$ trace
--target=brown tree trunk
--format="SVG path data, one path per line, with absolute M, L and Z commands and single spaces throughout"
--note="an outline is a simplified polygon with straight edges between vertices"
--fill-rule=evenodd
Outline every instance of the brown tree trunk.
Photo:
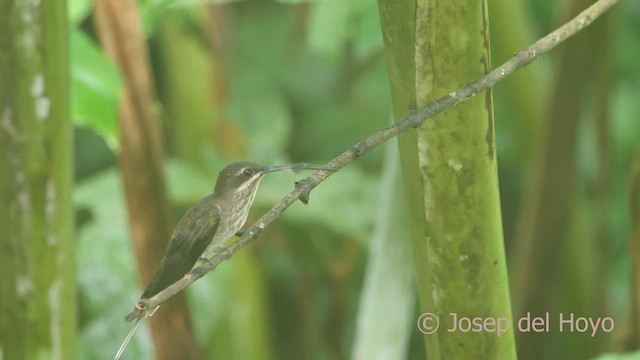
M 118 158 L 124 185 L 138 266 L 143 284 L 147 284 L 154 272 L 159 266 L 167 243 L 171 235 L 171 220 L 162 167 L 162 144 L 159 123 L 154 110 L 155 96 L 148 64 L 148 57 L 141 34 L 136 3 L 132 0 L 96 0 L 95 5 L 95 18 L 101 43 L 120 68 L 125 81 L 125 85 L 120 110 L 119 130 L 120 134 Z M 169 360 L 178 359 L 200 359 L 201 355 L 191 328 L 184 293 L 180 293 L 166 304 L 150 319 L 157 359 Z

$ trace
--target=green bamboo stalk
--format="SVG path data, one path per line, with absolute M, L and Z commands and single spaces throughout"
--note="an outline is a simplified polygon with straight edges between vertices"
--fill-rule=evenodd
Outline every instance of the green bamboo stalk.
M 439 317 L 439 330 L 425 337 L 428 359 L 480 358 L 515 359 L 515 349 L 500 212 L 491 92 L 484 92 L 468 102 L 437 116 L 414 131 L 400 136 L 400 148 L 412 222 L 415 267 L 422 311 L 432 313 Z M 436 4 L 430 0 L 408 1 L 379 0 L 382 25 L 396 119 L 482 76 L 490 70 L 487 9 L 485 1 L 473 3 L 455 1 Z M 460 317 L 502 318 L 509 328 L 498 336 L 496 331 L 466 332 L 460 329 L 450 332 L 445 329 L 455 329 L 452 313 Z
M 160 33 L 160 53 L 163 65 L 162 69 L 164 78 L 163 87 L 160 92 L 170 118 L 168 135 L 175 154 L 182 160 L 187 162 L 204 170 L 209 170 L 207 164 L 206 151 L 210 149 L 214 132 L 214 126 L 218 119 L 220 110 L 214 87 L 216 59 L 207 49 L 206 44 L 193 29 L 188 29 L 184 22 L 188 15 L 184 9 L 169 12 L 163 20 Z M 207 9 L 203 6 L 195 9 L 204 15 Z M 206 22 L 203 18 L 201 27 L 208 29 Z
M 640 345 L 640 151 L 638 150 L 631 168 L 630 187 L 629 191 L 630 195 L 629 207 L 630 217 L 630 225 L 629 248 L 631 268 L 630 301 L 630 306 L 631 320 L 629 321 L 631 329 L 629 339 L 626 345 L 628 350 L 637 349 Z
M 0 126 L 0 252 L 0 359 L 71 359 L 75 357 L 75 307 L 73 221 L 71 194 L 72 181 L 71 128 L 69 112 L 69 76 L 66 4 L 65 0 L 35 1 L 8 0 L 0 2 Z

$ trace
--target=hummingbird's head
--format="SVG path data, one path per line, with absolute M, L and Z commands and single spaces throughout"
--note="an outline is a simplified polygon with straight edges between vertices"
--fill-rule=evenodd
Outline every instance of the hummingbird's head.
M 214 191 L 215 194 L 232 193 L 242 193 L 249 189 L 256 189 L 263 175 L 269 172 L 269 168 L 252 162 L 236 162 L 228 165 L 222 170 L 220 172 L 217 179 Z
M 305 169 L 314 170 L 331 170 L 326 167 L 313 166 L 305 163 L 273 166 L 269 167 L 250 162 L 236 162 L 228 165 L 219 173 L 213 194 L 221 195 L 226 194 L 254 194 L 263 176 L 268 173 L 278 171 L 287 170 L 296 171 Z
M 248 190 L 253 190 L 249 192 L 254 192 L 263 176 L 268 173 L 278 171 L 291 169 L 292 165 L 281 165 L 268 167 L 256 163 L 248 162 L 236 162 L 228 165 L 220 171 L 215 186 L 214 193 L 220 194 L 227 193 L 243 193 Z

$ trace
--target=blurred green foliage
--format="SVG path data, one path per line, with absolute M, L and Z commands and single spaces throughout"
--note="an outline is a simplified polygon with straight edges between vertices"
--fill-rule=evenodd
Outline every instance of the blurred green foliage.
M 130 325 L 123 321 L 123 317 L 130 309 L 130 304 L 135 303 L 139 296 L 135 290 L 139 284 L 132 251 L 131 238 L 128 226 L 126 208 L 120 185 L 119 174 L 115 168 L 111 167 L 90 176 L 77 184 L 75 191 L 75 200 L 80 228 L 77 238 L 77 276 L 79 287 L 79 315 L 80 341 L 78 348 L 78 359 L 95 359 L 107 357 L 113 353 L 114 345 L 117 349 L 117 339 L 128 331 Z M 145 358 L 144 353 L 149 353 L 151 345 L 145 324 L 138 330 L 142 335 L 129 348 L 131 358 Z
M 605 354 L 597 357 L 592 360 L 640 360 L 640 351 L 635 352 L 623 354 Z
M 169 15 L 178 15 L 178 24 L 201 48 L 217 72 L 210 80 L 220 92 L 199 94 L 210 98 L 221 118 L 212 120 L 211 132 L 199 132 L 213 146 L 201 149 L 206 166 L 179 157 L 172 131 L 167 130 L 166 176 L 177 216 L 198 200 L 212 191 L 217 171 L 232 160 L 247 159 L 267 164 L 298 161 L 324 163 L 359 140 L 388 124 L 391 104 L 376 1 L 233 1 L 221 6 L 224 1 L 188 0 L 140 0 L 141 15 L 159 95 L 165 94 L 166 68 L 159 51 L 164 36 L 159 29 Z M 340 171 L 313 191 L 310 206 L 296 204 L 264 232 L 259 242 L 187 289 L 197 335 L 206 353 L 240 360 L 240 336 L 264 337 L 260 350 L 263 358 L 341 358 L 349 356 L 359 295 L 378 199 L 382 149 L 376 150 Z M 113 154 L 117 151 L 117 118 L 122 80 L 114 64 L 101 52 L 91 28 L 91 0 L 69 0 L 72 67 L 72 114 L 78 128 L 76 146 L 78 237 L 78 279 L 80 286 L 79 359 L 103 358 L 112 356 L 129 327 L 122 319 L 140 295 L 118 171 Z M 621 329 L 627 313 L 629 286 L 626 240 L 628 236 L 627 181 L 630 161 L 638 146 L 640 107 L 636 96 L 640 87 L 639 40 L 640 9 L 631 2 L 622 2 L 614 34 L 614 76 L 610 96 L 610 195 L 612 202 L 608 219 L 613 252 L 608 280 L 610 310 Z M 507 240 L 511 235 L 531 161 L 513 155 L 520 148 L 517 107 L 506 106 L 498 88 L 494 99 L 496 111 L 498 155 L 500 162 L 501 188 Z M 264 179 L 249 221 L 254 220 L 293 188 L 293 181 L 305 176 L 282 173 Z M 584 120 L 578 156 L 585 197 L 593 198 L 594 158 L 594 125 Z M 529 1 L 525 13 L 533 27 L 530 31 L 540 37 L 555 24 L 558 10 L 554 2 Z M 143 326 L 127 349 L 132 359 L 150 359 L 151 349 L 147 328 Z M 166 98 L 160 98 L 158 105 L 167 129 L 190 126 L 190 118 L 174 118 L 164 105 Z M 534 75 L 543 81 L 542 89 L 548 88 L 549 68 L 533 65 Z M 424 358 L 417 330 L 408 357 Z M 223 24 L 215 24 L 206 14 L 214 7 L 223 13 Z M 213 45 L 210 29 L 223 29 L 223 46 Z M 252 309 L 265 317 L 250 330 Z M 500 48 L 499 36 L 492 35 L 492 47 Z M 193 93 L 210 90 L 194 85 Z M 595 207 L 594 202 L 580 202 L 580 206 Z M 511 54 L 520 48 L 499 49 Z
M 83 32 L 75 28 L 70 33 L 72 85 L 72 116 L 76 124 L 88 126 L 102 136 L 107 144 L 115 148 L 117 140 L 117 126 L 118 106 L 121 95 L 122 81 L 119 72 L 113 63 L 107 59 L 99 47 Z

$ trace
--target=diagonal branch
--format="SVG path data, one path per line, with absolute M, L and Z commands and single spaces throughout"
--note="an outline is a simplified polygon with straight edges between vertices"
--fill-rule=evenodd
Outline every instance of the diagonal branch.
M 406 117 L 390 126 L 375 133 L 342 153 L 329 162 L 329 166 L 333 171 L 321 170 L 296 183 L 295 189 L 250 227 L 242 237 L 231 245 L 224 251 L 213 257 L 210 263 L 206 263 L 192 270 L 180 280 L 148 300 L 141 301 L 131 313 L 125 318 L 130 322 L 146 313 L 147 309 L 153 309 L 219 265 L 249 243 L 256 239 L 264 228 L 277 218 L 291 205 L 299 199 L 306 204 L 311 191 L 322 182 L 338 170 L 389 139 L 410 128 L 417 128 L 428 119 L 456 105 L 469 99 L 507 77 L 516 70 L 527 65 L 540 56 L 579 32 L 586 27 L 615 4 L 618 0 L 599 0 L 570 21 L 517 54 L 502 65 L 478 80 L 439 99 L 435 102 L 412 112 Z

